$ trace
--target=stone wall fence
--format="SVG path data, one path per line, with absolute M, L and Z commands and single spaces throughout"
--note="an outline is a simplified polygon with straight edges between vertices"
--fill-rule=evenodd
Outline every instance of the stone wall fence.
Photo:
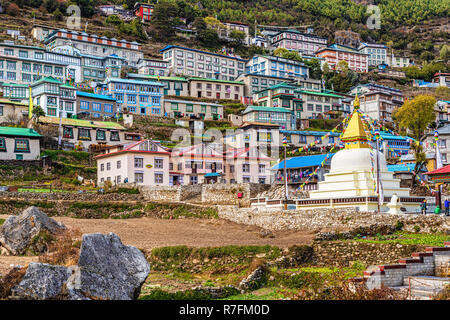
M 248 206 L 251 204 L 250 199 L 255 197 L 260 193 L 269 189 L 270 185 L 263 184 L 247 183 L 243 183 L 241 184 L 204 184 L 202 190 L 202 202 L 205 203 L 228 205 Z M 238 196 L 239 193 L 241 197 Z
M 426 215 L 406 214 L 397 215 L 358 211 L 353 208 L 339 208 L 335 209 L 321 208 L 302 211 L 282 210 L 263 211 L 256 208 L 240 208 L 235 205 L 218 205 L 218 211 L 219 217 L 241 224 L 254 225 L 263 228 L 273 230 L 321 230 L 325 229 L 344 230 L 349 230 L 360 227 L 367 227 L 376 224 L 384 224 L 395 225 L 400 221 L 404 225 L 403 229 L 410 232 L 416 232 L 418 226 L 421 232 L 448 232 L 450 229 L 450 221 L 443 216 L 431 214 Z

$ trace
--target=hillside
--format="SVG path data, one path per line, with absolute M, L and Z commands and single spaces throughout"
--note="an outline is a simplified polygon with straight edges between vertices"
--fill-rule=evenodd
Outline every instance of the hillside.
M 294 26 L 312 26 L 317 35 L 328 38 L 328 42 L 333 42 L 335 30 L 351 30 L 360 34 L 362 41 L 387 43 L 392 42 L 393 47 L 401 54 L 413 55 L 417 60 L 424 51 L 430 51 L 428 47 L 421 50 L 410 50 L 413 44 L 429 40 L 433 42 L 432 54 L 439 55 L 440 46 L 449 42 L 449 17 L 450 0 L 431 0 L 427 1 L 399 0 L 358 1 L 354 0 L 281 0 L 277 1 L 267 0 L 167 0 L 155 5 L 155 16 L 159 6 L 165 6 L 159 16 L 163 15 L 164 28 L 192 23 L 196 17 L 216 16 L 220 21 L 239 21 L 250 25 L 250 33 L 254 34 L 256 25 L 257 34 L 263 25 Z M 135 0 L 98 0 L 74 0 L 69 3 L 79 3 L 83 18 L 81 24 L 83 28 L 87 23 L 87 31 L 109 37 L 119 36 L 128 40 L 137 40 L 144 44 L 144 53 L 157 57 L 160 49 L 169 43 L 203 47 L 210 49 L 220 47 L 221 43 L 211 45 L 211 41 L 199 41 L 176 37 L 173 32 L 158 38 L 158 42 L 147 37 L 158 35 L 161 29 L 154 29 L 156 23 L 143 25 L 138 21 L 131 23 L 123 23 L 114 19 L 108 19 L 96 13 L 95 6 L 103 4 L 120 4 L 127 8 L 134 6 Z M 6 0 L 4 5 L 8 15 L 0 15 L 0 32 L 8 28 L 16 28 L 26 33 L 32 23 L 41 23 L 65 27 L 64 16 L 69 1 L 60 0 L 35 0 L 31 1 L 17 0 Z M 366 25 L 369 15 L 366 4 L 376 3 L 381 11 L 381 29 L 370 30 Z M 249 51 L 240 49 L 239 53 L 245 56 L 252 55 Z M 10 6 L 17 5 L 16 10 L 9 10 Z

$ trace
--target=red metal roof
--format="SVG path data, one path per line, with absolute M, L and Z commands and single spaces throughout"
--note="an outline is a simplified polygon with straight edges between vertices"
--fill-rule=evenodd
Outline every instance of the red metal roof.
M 446 165 L 448 166 L 445 166 L 441 168 L 428 172 L 424 173 L 427 175 L 444 174 L 450 174 L 450 165 Z

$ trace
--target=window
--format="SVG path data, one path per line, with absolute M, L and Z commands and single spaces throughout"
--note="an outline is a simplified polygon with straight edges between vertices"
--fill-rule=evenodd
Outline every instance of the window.
M 51 105 L 56 106 L 57 104 L 57 97 L 48 96 L 47 99 L 47 105 Z
M 19 152 L 28 153 L 30 152 L 29 145 L 29 140 L 27 139 L 15 139 L 15 148 L 14 152 Z
M 193 184 L 197 184 L 198 182 L 198 177 L 196 176 L 190 176 L 190 183 Z
M 106 170 L 108 171 L 111 170 L 111 163 L 109 162 L 107 162 Z
M 10 70 L 16 70 L 16 62 L 14 61 L 7 61 L 7 69 Z
M 16 73 L 14 72 L 7 72 L 7 80 L 16 80 Z
M 121 182 L 121 177 L 119 174 L 116 178 L 116 184 L 120 184 Z
M 33 67 L 33 72 L 38 73 L 42 72 L 42 65 L 36 64 L 34 64 Z
M 163 159 L 155 159 L 155 168 L 162 169 L 163 169 Z
M 31 64 L 29 63 L 22 63 L 22 71 L 29 72 L 31 72 Z
M 89 102 L 87 101 L 80 101 L 80 109 L 87 110 L 89 110 Z
M 263 164 L 259 164 L 258 168 L 258 172 L 261 173 L 265 173 L 265 165 Z
M 143 183 L 144 179 L 143 178 L 143 173 L 139 172 L 135 172 L 135 183 Z
M 22 76 L 22 81 L 27 82 L 31 82 L 32 76 L 31 78 L 31 74 L 27 74 L 23 73 Z
M 79 128 L 78 133 L 78 139 L 81 140 L 91 140 L 90 133 L 90 129 L 83 128 Z
M 99 140 L 106 140 L 106 132 L 103 130 L 97 130 L 96 135 L 96 139 Z
M 53 70 L 52 66 L 45 65 L 44 68 L 44 73 L 47 74 L 52 74 L 52 68 Z
M 186 112 L 193 112 L 193 104 L 187 104 L 186 107 Z
M 64 127 L 63 132 L 63 138 L 70 139 L 74 138 L 73 137 L 73 128 L 69 127 Z
M 109 113 L 113 113 L 113 108 L 112 104 L 104 104 L 104 112 Z
M 163 182 L 163 174 L 161 173 L 155 173 L 154 177 L 155 179 L 155 183 L 158 184 L 162 184 Z
M 127 102 L 131 104 L 135 104 L 136 102 L 136 96 L 134 95 L 127 95 Z
M 171 110 L 178 110 L 178 104 L 176 103 L 171 103 Z
M 111 131 L 110 137 L 110 141 L 120 141 L 120 139 L 119 132 L 117 131 Z
M 134 167 L 137 168 L 143 168 L 143 158 L 137 158 L 137 156 L 134 160 Z
M 121 168 L 121 160 L 118 160 L 116 163 L 116 168 L 119 169 Z
M 7 151 L 6 146 L 6 142 L 5 138 L 0 138 L 0 152 L 5 152 Z
M 93 111 L 101 111 L 101 103 L 98 103 L 94 102 L 93 105 Z

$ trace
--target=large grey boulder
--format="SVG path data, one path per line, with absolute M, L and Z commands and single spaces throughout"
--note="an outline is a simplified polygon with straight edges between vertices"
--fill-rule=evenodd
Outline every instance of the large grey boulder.
M 31 206 L 23 211 L 19 216 L 10 216 L 0 228 L 0 244 L 9 254 L 16 255 L 20 255 L 25 253 L 32 243 L 33 239 L 40 234 L 43 233 L 54 235 L 65 229 L 64 225 L 47 216 L 44 212 L 33 206 Z
M 52 299 L 59 297 L 62 293 L 63 284 L 68 280 L 72 273 L 70 269 L 66 267 L 40 263 L 35 263 L 33 262 L 29 264 L 26 272 L 20 283 L 11 289 L 11 294 L 14 298 L 21 299 L 31 299 L 35 300 Z
M 83 235 L 82 243 L 78 263 L 80 270 L 80 290 L 90 296 L 104 299 L 121 300 L 135 299 L 139 296 L 141 287 L 146 279 L 150 271 L 150 265 L 141 251 L 135 247 L 123 245 L 119 237 L 113 233 L 106 235 L 97 233 Z
M 97 233 L 83 235 L 82 243 L 78 265 L 69 267 L 51 265 L 40 263 L 31 263 L 20 283 L 11 290 L 12 296 L 19 299 L 57 299 L 80 300 L 94 299 L 115 300 L 128 300 L 135 299 L 139 296 L 141 288 L 150 271 L 150 265 L 141 251 L 135 247 L 123 245 L 119 237 L 113 233 L 105 235 Z

